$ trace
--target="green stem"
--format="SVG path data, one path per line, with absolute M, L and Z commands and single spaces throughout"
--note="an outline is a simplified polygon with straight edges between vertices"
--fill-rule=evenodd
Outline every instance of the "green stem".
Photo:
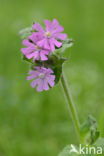
M 67 81 L 66 82 L 64 74 L 62 74 L 61 79 L 61 83 L 66 97 L 70 110 L 70 111 L 72 118 L 74 124 L 78 139 L 79 144 L 80 142 L 80 125 L 76 110 L 73 102 L 71 96 L 68 86 Z

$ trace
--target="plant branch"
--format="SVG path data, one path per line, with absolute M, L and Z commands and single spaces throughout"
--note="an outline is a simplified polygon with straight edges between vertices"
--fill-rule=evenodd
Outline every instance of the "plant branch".
M 62 87 L 67 100 L 70 110 L 70 111 L 72 118 L 74 124 L 78 139 L 78 142 L 80 142 L 80 125 L 76 110 L 73 102 L 71 96 L 68 86 L 67 82 L 63 73 L 62 72 L 61 81 Z

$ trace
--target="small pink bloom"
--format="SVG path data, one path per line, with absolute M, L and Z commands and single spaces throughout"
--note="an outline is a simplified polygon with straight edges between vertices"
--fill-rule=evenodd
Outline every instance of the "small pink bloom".
M 48 60 L 47 55 L 49 55 L 50 51 L 47 49 L 40 47 L 36 44 L 38 40 L 39 42 L 40 38 L 41 40 L 42 38 L 41 34 L 34 33 L 33 32 L 31 36 L 29 36 L 29 40 L 25 39 L 23 40 L 22 44 L 26 46 L 28 48 L 22 48 L 21 50 L 24 55 L 29 59 L 33 58 L 35 60 L 33 61 L 38 60 L 40 59 L 44 61 L 44 60 Z
M 47 20 L 44 20 L 44 21 L 46 28 L 45 30 L 43 29 L 39 23 L 34 24 L 32 28 L 36 30 L 37 32 L 35 33 L 40 34 L 41 34 L 41 38 L 42 37 L 38 42 L 37 40 L 37 45 L 44 48 L 49 49 L 51 50 L 49 51 L 53 51 L 55 50 L 55 46 L 57 47 L 61 47 L 62 45 L 62 43 L 57 40 L 65 40 L 67 36 L 65 33 L 61 33 L 64 29 L 63 27 L 59 25 L 58 21 L 55 19 L 54 18 L 52 22 Z
M 37 84 L 38 86 L 37 87 L 37 91 L 40 92 L 44 90 L 49 90 L 50 87 L 49 86 L 53 87 L 55 84 L 55 80 L 54 82 L 55 78 L 55 75 L 53 75 L 53 71 L 49 68 L 41 67 L 34 67 L 35 70 L 31 70 L 29 73 L 29 77 L 28 75 L 27 80 L 29 80 L 34 79 L 31 84 L 32 88 L 34 88 Z

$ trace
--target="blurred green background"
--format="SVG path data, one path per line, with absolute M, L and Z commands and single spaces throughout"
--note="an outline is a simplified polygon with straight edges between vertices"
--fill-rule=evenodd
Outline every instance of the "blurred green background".
M 19 38 L 18 32 L 25 27 L 30 27 L 33 21 L 41 22 L 42 23 L 45 18 L 51 20 L 55 18 L 64 26 L 65 30 L 69 37 L 75 40 L 74 46 L 67 50 L 65 54 L 69 54 L 69 59 L 64 66 L 64 70 L 69 84 L 73 99 L 76 105 L 81 123 L 85 120 L 90 113 L 97 118 L 101 132 L 101 135 L 104 136 L 104 1 L 102 0 L 0 0 L 0 72 L 0 156 L 50 156 L 57 156 L 60 151 L 65 146 L 71 143 L 75 144 L 77 140 L 71 118 L 68 109 L 60 84 L 56 86 L 48 92 L 37 93 L 36 90 L 30 87 L 30 82 L 25 81 L 29 68 L 28 63 L 21 61 L 21 54 L 20 50 L 22 46 L 20 36 Z

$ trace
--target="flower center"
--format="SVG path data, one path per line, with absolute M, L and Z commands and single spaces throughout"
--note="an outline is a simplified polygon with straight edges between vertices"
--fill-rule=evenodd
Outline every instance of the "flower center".
M 40 73 L 39 76 L 42 80 L 43 79 L 45 78 L 45 74 L 44 73 Z
M 46 37 L 51 37 L 51 33 L 49 31 L 45 33 Z

